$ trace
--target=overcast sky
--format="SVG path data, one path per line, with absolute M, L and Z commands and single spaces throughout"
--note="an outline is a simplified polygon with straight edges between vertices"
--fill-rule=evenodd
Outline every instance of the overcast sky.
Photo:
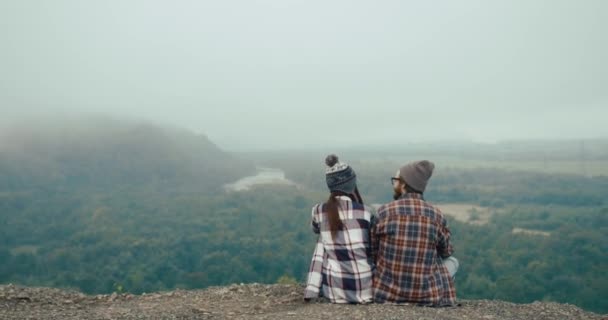
M 455 139 L 486 141 L 507 139 L 608 137 L 608 0 L 413 1 L 255 0 L 177 1 L 132 0 L 74 1 L 49 0 L 45 1 L 1 0 L 0 5 L 0 125 L 5 126 L 24 116 L 46 117 L 52 113 L 97 113 L 149 120 L 188 128 L 205 134 L 226 149 L 278 148 L 370 144 L 393 144 L 399 141 L 421 141 Z

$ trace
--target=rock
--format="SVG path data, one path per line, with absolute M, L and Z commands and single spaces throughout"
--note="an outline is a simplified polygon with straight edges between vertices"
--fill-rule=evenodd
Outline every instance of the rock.
M 194 313 L 203 314 L 211 314 L 211 312 L 205 309 L 199 308 L 192 308 L 192 312 Z

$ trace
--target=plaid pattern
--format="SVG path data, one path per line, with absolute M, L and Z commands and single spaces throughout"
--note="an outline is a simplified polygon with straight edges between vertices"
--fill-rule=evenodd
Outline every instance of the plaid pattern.
M 372 266 L 370 236 L 370 232 L 373 216 L 368 208 L 359 203 L 351 201 L 348 197 L 339 196 L 339 214 L 344 228 L 336 233 L 336 238 L 332 239 L 328 222 L 323 211 L 323 205 L 315 205 L 312 210 L 312 227 L 314 232 L 319 234 L 309 271 L 306 289 L 304 294 L 305 298 L 316 298 L 321 294 L 334 303 L 367 303 L 372 301 Z
M 447 221 L 439 209 L 426 202 L 419 194 L 407 193 L 399 199 L 378 208 L 377 222 L 372 229 L 372 247 L 376 268 L 374 272 L 374 301 L 379 302 L 412 302 L 424 305 L 442 306 L 455 304 L 456 297 L 454 283 L 441 259 L 449 257 L 454 252 L 450 243 L 450 232 L 447 226 Z

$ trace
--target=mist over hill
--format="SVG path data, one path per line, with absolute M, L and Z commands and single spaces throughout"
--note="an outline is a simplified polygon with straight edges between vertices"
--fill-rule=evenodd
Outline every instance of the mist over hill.
M 110 188 L 117 185 L 160 188 L 216 191 L 221 190 L 222 185 L 256 171 L 253 163 L 243 160 L 223 151 L 205 136 L 176 128 L 164 127 L 148 123 L 141 123 L 104 119 L 82 119 L 78 122 L 67 122 L 62 124 L 46 123 L 33 128 L 27 127 L 15 128 L 0 135 L 0 173 L 5 178 L 0 181 L 0 188 L 25 188 L 34 185 L 52 185 L 56 190 L 75 188 Z

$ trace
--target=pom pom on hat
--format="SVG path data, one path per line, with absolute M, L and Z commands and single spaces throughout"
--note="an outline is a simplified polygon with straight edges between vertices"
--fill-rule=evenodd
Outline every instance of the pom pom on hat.
M 334 154 L 331 154 L 327 156 L 325 160 L 325 164 L 329 167 L 332 167 L 339 162 L 339 158 Z

